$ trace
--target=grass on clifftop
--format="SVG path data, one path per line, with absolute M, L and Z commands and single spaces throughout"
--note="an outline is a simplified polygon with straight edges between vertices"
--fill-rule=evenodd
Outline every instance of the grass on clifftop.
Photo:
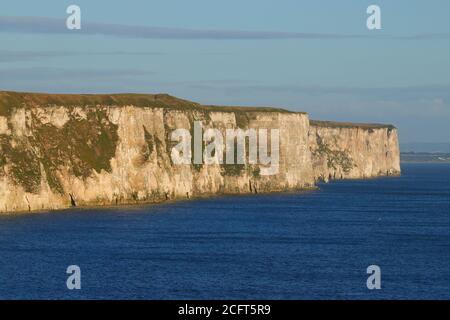
M 383 128 L 392 129 L 396 129 L 396 127 L 390 124 L 367 123 L 360 123 L 344 122 L 326 121 L 310 120 L 310 125 L 313 126 L 319 127 L 340 128 L 351 128 L 372 129 Z
M 138 107 L 163 108 L 184 110 L 189 109 L 194 109 L 206 111 L 237 112 L 237 111 L 256 112 L 279 112 L 288 113 L 293 112 L 284 109 L 267 107 L 252 107 L 203 105 L 171 96 L 167 94 L 131 94 L 127 93 L 121 94 L 58 94 L 36 93 L 26 93 L 20 92 L 0 91 L 0 115 L 8 115 L 11 109 L 15 108 L 37 106 L 95 106 L 99 105 L 106 106 L 125 106 L 132 105 Z

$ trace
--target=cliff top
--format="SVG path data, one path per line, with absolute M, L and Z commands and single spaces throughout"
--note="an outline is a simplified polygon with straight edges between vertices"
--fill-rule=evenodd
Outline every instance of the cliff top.
M 390 124 L 367 123 L 360 123 L 344 122 L 326 121 L 310 120 L 310 125 L 320 127 L 342 128 L 354 128 L 369 129 L 386 128 L 391 129 L 395 129 L 396 127 Z
M 183 110 L 195 109 L 206 111 L 231 112 L 269 112 L 298 113 L 305 114 L 305 112 L 295 112 L 280 108 L 266 107 L 230 106 L 204 105 L 194 102 L 174 97 L 168 94 L 141 94 L 131 93 L 109 94 L 58 94 L 0 91 L 0 115 L 7 115 L 14 108 L 21 108 L 33 106 L 95 106 L 99 105 L 118 106 L 127 106 L 132 105 L 138 107 L 163 108 Z M 388 124 L 343 122 L 327 121 L 310 120 L 311 125 L 323 127 L 348 128 L 360 128 L 364 129 L 387 128 L 395 129 L 395 126 Z
M 196 109 L 206 111 L 241 112 L 273 112 L 294 113 L 286 109 L 267 107 L 220 106 L 205 105 L 181 99 L 165 94 L 137 94 L 133 93 L 111 94 L 58 94 L 36 93 L 31 93 L 4 91 L 0 91 L 0 115 L 8 114 L 11 109 L 36 105 L 43 106 L 95 106 L 99 105 L 120 106 L 127 106 L 132 105 L 137 107 L 166 108 L 183 110 L 190 109 Z

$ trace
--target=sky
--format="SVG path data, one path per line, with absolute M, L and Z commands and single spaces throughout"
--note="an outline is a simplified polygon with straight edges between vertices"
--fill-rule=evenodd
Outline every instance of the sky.
M 49 0 L 31 1 L 16 0 L 0 2 L 0 90 L 70 93 L 114 93 L 119 92 L 164 93 L 206 104 L 275 106 L 297 111 L 307 111 L 312 119 L 345 121 L 391 123 L 398 127 L 401 143 L 421 142 L 450 143 L 450 0 L 398 0 L 394 1 L 336 0 L 130 0 L 126 1 L 80 0 Z M 81 8 L 81 30 L 67 30 L 65 23 L 68 16 L 65 9 L 73 3 Z M 382 30 L 367 30 L 367 6 L 375 4 L 381 8 Z

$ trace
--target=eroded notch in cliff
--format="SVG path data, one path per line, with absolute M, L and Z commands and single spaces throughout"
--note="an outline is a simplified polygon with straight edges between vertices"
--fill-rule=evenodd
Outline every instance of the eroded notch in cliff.
M 72 207 L 76 207 L 76 205 L 77 207 L 76 202 L 73 195 L 70 193 L 69 193 L 71 204 Z

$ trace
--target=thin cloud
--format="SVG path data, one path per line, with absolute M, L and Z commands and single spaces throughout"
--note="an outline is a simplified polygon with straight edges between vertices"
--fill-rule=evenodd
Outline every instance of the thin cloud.
M 315 95 L 348 95 L 371 96 L 377 96 L 400 95 L 404 96 L 411 95 L 411 96 L 423 94 L 440 94 L 450 96 L 450 85 L 444 84 L 421 85 L 413 86 L 378 87 L 361 87 L 339 86 L 307 86 L 285 85 L 265 85 L 253 83 L 249 81 L 242 83 L 238 86 L 226 84 L 233 82 L 224 83 L 209 81 L 197 81 L 195 82 L 187 82 L 186 85 L 194 87 L 209 89 L 217 89 L 256 93 L 267 92 L 284 94 L 283 93 Z
M 395 39 L 402 40 L 425 40 L 444 39 L 450 39 L 450 33 L 425 33 L 423 34 L 418 34 L 406 36 L 398 36 L 394 37 Z
M 0 73 L 2 76 L 0 79 L 0 86 L 4 80 L 6 84 L 12 81 L 37 81 L 35 80 L 44 81 L 48 80 L 55 81 L 66 81 L 81 80 L 89 82 L 94 80 L 101 79 L 136 77 L 154 75 L 154 72 L 150 71 L 133 69 L 88 69 L 78 68 L 74 69 L 64 68 L 55 68 L 34 67 L 30 68 L 16 68 L 0 69 Z
M 163 55 L 166 53 L 160 52 L 138 52 L 116 51 L 112 51 L 98 52 L 94 51 L 90 52 L 84 51 L 37 51 L 31 50 L 27 51 L 5 50 L 0 50 L 0 63 L 6 63 L 24 61 L 31 61 L 50 58 L 70 57 L 77 56 L 154 56 Z
M 18 51 L 0 50 L 0 63 L 5 63 L 23 61 L 28 61 L 35 60 L 43 58 L 49 58 L 61 56 L 67 53 L 48 51 L 43 52 L 29 51 Z
M 207 30 L 145 26 L 115 24 L 83 22 L 81 30 L 68 30 L 66 27 L 66 20 L 57 18 L 37 17 L 0 16 L 0 32 L 8 32 L 32 34 L 67 34 L 90 35 L 101 35 L 128 38 L 157 39 L 194 40 L 240 40 L 301 39 L 378 39 L 405 40 L 419 40 L 450 39 L 450 32 L 417 34 L 409 35 L 390 35 L 346 34 L 324 33 L 279 32 L 263 31 L 221 30 Z
M 359 35 L 348 35 L 317 33 L 279 32 L 251 31 L 229 30 L 205 30 L 143 26 L 124 25 L 118 24 L 92 23 L 88 22 L 82 23 L 82 30 L 69 30 L 66 28 L 65 19 L 50 18 L 44 17 L 18 17 L 0 16 L 0 32 L 30 33 L 45 34 L 68 34 L 91 35 L 101 35 L 131 38 L 156 39 L 176 39 L 180 40 L 205 39 L 213 40 L 250 39 L 258 40 L 271 39 L 333 39 L 364 38 L 369 36 Z

